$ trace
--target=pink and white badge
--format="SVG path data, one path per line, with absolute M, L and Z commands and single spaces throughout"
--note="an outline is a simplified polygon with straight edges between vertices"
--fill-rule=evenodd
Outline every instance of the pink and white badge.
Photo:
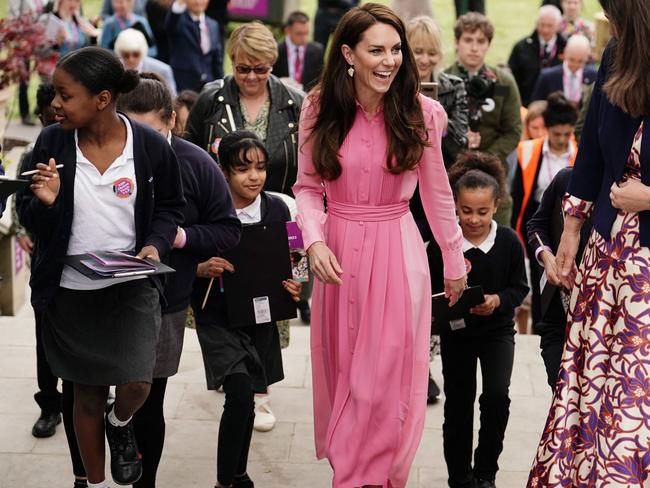
M 119 198 L 126 198 L 130 197 L 133 193 L 134 187 L 134 182 L 129 178 L 124 177 L 117 180 L 113 183 L 113 193 Z

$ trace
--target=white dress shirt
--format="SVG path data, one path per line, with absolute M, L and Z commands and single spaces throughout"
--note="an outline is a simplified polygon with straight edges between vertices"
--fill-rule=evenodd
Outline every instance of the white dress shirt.
M 558 172 L 569 165 L 573 154 L 573 144 L 570 143 L 567 151 L 561 155 L 557 155 L 551 152 L 547 138 L 546 137 L 542 150 L 542 160 L 534 196 L 535 202 L 541 202 L 542 195 Z
M 288 35 L 285 38 L 285 42 L 287 49 L 287 57 L 289 77 L 296 80 L 295 66 L 296 56 L 296 46 L 300 56 L 301 66 L 304 73 L 304 68 L 305 54 L 306 46 L 297 46 L 292 43 Z
M 582 67 L 574 73 L 570 70 L 566 61 L 563 64 L 563 91 L 566 98 L 571 101 L 576 102 L 580 102 L 582 95 L 582 86 L 584 69 Z

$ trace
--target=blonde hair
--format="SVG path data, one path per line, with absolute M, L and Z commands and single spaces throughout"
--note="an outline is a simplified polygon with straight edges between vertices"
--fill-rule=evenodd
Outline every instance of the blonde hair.
M 547 110 L 548 104 L 546 100 L 539 100 L 533 102 L 529 104 L 527 108 L 527 112 L 524 121 L 524 125 L 527 127 L 528 124 L 539 117 L 543 116 L 543 113 Z
M 433 19 L 427 16 L 418 16 L 409 21 L 406 26 L 406 36 L 409 43 L 412 47 L 416 39 L 423 39 L 425 43 L 433 48 L 442 56 L 443 52 L 442 45 L 442 35 L 440 29 L 433 20 Z
M 144 34 L 138 30 L 132 28 L 128 28 L 119 33 L 115 41 L 114 47 L 114 51 L 120 58 L 122 52 L 130 52 L 135 51 L 140 52 L 142 58 L 146 57 L 148 53 L 148 45 Z
M 227 50 L 228 55 L 233 63 L 236 56 L 240 54 L 244 55 L 250 58 L 274 64 L 278 57 L 278 53 L 277 42 L 268 27 L 258 21 L 254 21 L 240 25 L 234 30 L 230 36 Z

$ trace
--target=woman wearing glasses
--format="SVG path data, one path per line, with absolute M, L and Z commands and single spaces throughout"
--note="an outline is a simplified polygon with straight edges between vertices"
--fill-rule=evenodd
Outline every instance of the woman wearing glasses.
M 145 37 L 143 33 L 135 29 L 129 28 L 122 31 L 117 37 L 114 46 L 115 53 L 120 59 L 125 68 L 134 70 L 140 73 L 145 72 L 152 72 L 161 76 L 164 80 L 172 96 L 176 97 L 176 85 L 171 67 L 167 64 L 157 59 L 148 56 L 148 45 Z
M 269 154 L 265 190 L 283 193 L 292 196 L 291 188 L 296 179 L 297 164 L 298 120 L 304 94 L 285 85 L 276 77 L 271 74 L 272 67 L 278 57 L 277 44 L 270 30 L 258 21 L 241 25 L 232 32 L 228 45 L 227 52 L 232 62 L 234 74 L 207 85 L 190 113 L 186 128 L 187 139 L 205 149 L 216 159 L 219 142 L 227 133 L 243 129 L 252 131 L 263 141 Z

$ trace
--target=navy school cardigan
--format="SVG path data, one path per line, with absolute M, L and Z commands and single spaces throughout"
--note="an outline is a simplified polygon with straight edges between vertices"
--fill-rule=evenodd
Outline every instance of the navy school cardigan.
M 17 194 L 17 210 L 21 224 L 33 235 L 35 244 L 32 259 L 30 283 L 32 290 L 31 301 L 36 311 L 44 311 L 58 290 L 68 246 L 74 212 L 74 185 L 76 170 L 76 150 L 74 130 L 63 130 L 58 123 L 43 129 L 36 142 L 31 159 L 26 166 L 28 170 L 34 168 L 38 162 L 47 164 L 49 158 L 54 158 L 58 164 L 65 164 L 60 171 L 61 185 L 59 194 L 53 206 L 48 208 L 39 201 L 28 186 Z M 136 251 L 147 245 L 154 245 L 162 258 L 169 254 L 179 225 L 183 222 L 182 208 L 185 204 L 177 159 L 166 139 L 152 129 L 129 119 L 133 132 L 133 145 L 137 192 L 135 207 Z M 158 277 L 150 277 L 156 287 L 162 292 L 162 283 Z
M 612 205 L 609 195 L 612 184 L 621 181 L 632 146 L 634 137 L 643 120 L 644 124 L 640 158 L 642 183 L 650 187 L 650 113 L 643 117 L 632 117 L 609 101 L 602 88 L 607 79 L 613 53 L 614 40 L 605 50 L 586 117 L 576 160 L 567 191 L 572 195 L 595 204 L 591 218 L 593 226 L 604 239 L 609 241 L 612 227 L 618 211 Z M 644 246 L 650 246 L 650 211 L 639 212 L 640 229 L 640 243 Z
M 194 144 L 178 137 L 172 136 L 172 148 L 177 156 L 181 172 L 184 196 L 187 202 L 183 210 L 184 219 L 183 228 L 186 234 L 186 245 L 181 249 L 173 249 L 169 257 L 169 265 L 177 271 L 169 275 L 165 283 L 164 294 L 167 304 L 162 308 L 162 313 L 171 313 L 186 309 L 189 304 L 198 263 L 225 252 L 238 244 L 241 232 L 241 224 L 237 216 L 225 178 L 222 172 L 209 154 Z

